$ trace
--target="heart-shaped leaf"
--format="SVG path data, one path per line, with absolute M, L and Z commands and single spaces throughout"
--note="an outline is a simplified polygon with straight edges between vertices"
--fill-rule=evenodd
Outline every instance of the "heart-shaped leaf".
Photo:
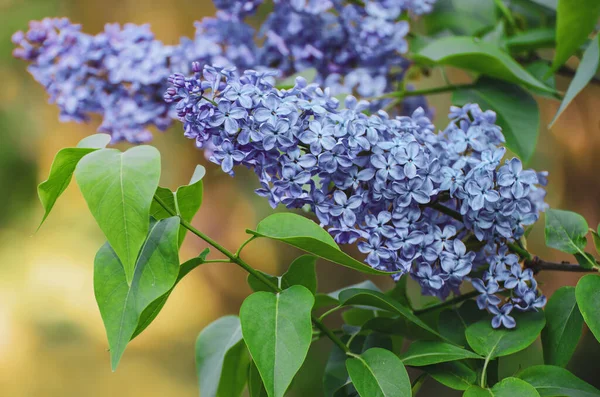
M 141 314 L 137 327 L 130 339 L 133 339 L 146 329 L 158 315 L 166 303 L 173 290 L 180 281 L 192 270 L 204 263 L 209 252 L 208 247 L 197 257 L 189 260 L 179 266 L 179 273 L 175 284 L 164 294 L 155 300 L 145 308 Z
M 586 235 L 588 231 L 588 224 L 582 216 L 573 212 L 554 209 L 550 209 L 546 211 L 545 232 L 546 245 L 552 248 L 571 254 L 579 254 L 584 261 L 584 267 L 592 268 L 598 265 L 587 256 L 584 250 L 587 243 Z
M 594 274 L 590 274 L 581 278 L 577 284 L 575 292 L 577 303 L 583 317 L 586 323 L 598 341 L 600 341 L 600 275 Z
M 356 355 L 350 358 L 346 362 L 346 367 L 351 380 L 361 397 L 371 397 L 375 396 L 388 397 L 408 397 L 412 396 L 410 380 L 402 362 L 396 355 L 387 350 L 379 348 L 372 348 L 361 354 L 360 356 Z
M 247 232 L 256 236 L 268 238 L 281 241 L 319 257 L 338 264 L 369 274 L 393 274 L 393 272 L 386 272 L 374 269 L 366 264 L 358 261 L 343 252 L 335 242 L 329 233 L 314 222 L 306 218 L 296 214 L 288 213 L 277 213 L 267 217 L 258 224 L 256 231 L 247 230 Z
M 112 370 L 115 370 L 129 341 L 137 327 L 142 311 L 155 300 L 171 289 L 177 279 L 179 268 L 177 236 L 179 224 L 179 217 L 172 217 L 153 223 L 134 269 L 134 274 L 131 284 L 128 284 L 123 266 L 111 246 L 107 243 L 97 253 L 94 264 L 94 287 L 95 295 L 107 333 L 110 350 Z
M 169 207 L 172 212 L 176 213 L 187 222 L 191 221 L 201 206 L 203 197 L 203 184 L 202 179 L 206 172 L 204 166 L 198 165 L 195 170 L 188 185 L 180 186 L 175 193 L 163 187 L 158 187 L 155 194 Z M 151 207 L 150 213 L 156 219 L 162 219 L 172 216 L 158 202 L 153 201 Z M 179 245 L 181 246 L 187 232 L 186 228 L 181 225 L 179 235 Z
M 315 295 L 317 289 L 316 264 L 316 260 L 317 258 L 311 255 L 304 255 L 295 259 L 290 265 L 287 271 L 281 277 L 281 288 L 285 289 L 293 285 L 303 285 Z M 270 291 L 272 290 L 257 278 L 249 273 L 247 281 L 253 291 Z M 261 272 L 263 275 L 273 283 L 277 285 L 279 281 L 277 277 Z
M 489 359 L 512 354 L 524 349 L 533 343 L 545 325 L 545 318 L 543 312 L 528 312 L 524 313 L 518 313 L 514 315 L 517 324 L 516 328 L 511 330 L 505 329 L 496 329 L 492 328 L 489 317 L 468 327 L 466 331 L 466 338 L 471 348 L 477 353 Z
M 410 366 L 423 366 L 465 359 L 484 359 L 475 353 L 447 343 L 434 341 L 414 341 L 409 347 L 407 351 L 400 356 L 404 364 Z
M 90 153 L 80 160 L 75 170 L 76 180 L 92 214 L 123 265 L 128 284 L 132 282 L 137 257 L 148 233 L 150 208 L 154 194 L 157 188 L 160 175 L 160 155 L 157 149 L 150 146 L 139 146 L 130 149 L 123 153 L 114 149 L 103 149 Z
M 241 394 L 246 383 L 249 361 L 249 356 L 242 340 L 242 335 L 240 321 L 237 316 L 225 316 L 215 321 L 204 328 L 197 338 L 195 349 L 196 353 L 196 364 L 201 396 L 216 397 L 235 397 Z
M 66 189 L 71 181 L 73 173 L 80 160 L 86 155 L 99 149 L 106 147 L 110 141 L 110 135 L 106 134 L 95 134 L 80 141 L 76 148 L 66 148 L 61 150 L 57 153 L 51 166 L 50 173 L 47 180 L 41 183 L 38 187 L 38 196 L 45 210 L 43 218 L 40 223 L 40 227 L 48 216 L 57 200 Z
M 576 299 L 574 287 L 566 286 L 557 290 L 552 296 L 545 308 L 546 321 L 546 325 L 542 332 L 542 340 L 544 356 L 544 363 L 565 367 L 568 363 L 576 348 L 582 332 L 583 326 L 583 318 L 579 310 Z
M 311 310 L 314 302 L 314 298 L 311 292 L 303 286 L 295 285 L 279 293 L 257 292 L 247 297 L 240 309 L 240 316 L 243 336 L 247 346 L 258 369 L 269 397 L 280 397 L 284 395 L 294 376 L 304 361 L 310 345 L 312 337 Z
M 518 374 L 519 378 L 534 386 L 542 397 L 566 396 L 573 397 L 596 397 L 600 396 L 600 390 L 583 381 L 564 368 L 546 365 L 528 367 Z

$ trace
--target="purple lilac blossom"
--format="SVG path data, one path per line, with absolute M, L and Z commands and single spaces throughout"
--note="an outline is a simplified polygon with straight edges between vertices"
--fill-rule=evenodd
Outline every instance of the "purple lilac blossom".
M 194 39 L 182 38 L 178 45 L 168 46 L 155 39 L 148 26 L 108 24 L 104 31 L 94 36 L 82 32 L 81 27 L 65 18 L 48 18 L 41 21 L 31 21 L 28 32 L 16 32 L 12 40 L 17 46 L 13 55 L 31 63 L 28 70 L 49 92 L 50 102 L 58 104 L 62 121 L 87 121 L 92 113 L 102 115 L 100 131 L 110 133 L 114 142 L 126 140 L 135 144 L 151 140 L 150 126 L 165 130 L 176 116 L 174 109 L 162 100 L 162 95 L 168 86 L 167 77 L 174 72 L 190 75 L 192 62 L 208 65 L 263 70 L 277 68 L 281 78 L 313 67 L 318 73 L 316 80 L 332 87 L 332 94 L 356 92 L 363 97 L 381 95 L 402 78 L 408 63 L 401 55 L 408 49 L 404 38 L 408 31 L 408 22 L 397 20 L 402 12 L 418 15 L 431 11 L 432 0 L 368 0 L 363 7 L 340 0 L 275 0 L 273 11 L 258 32 L 244 22 L 244 18 L 254 13 L 263 0 L 214 0 L 217 16 L 197 22 Z M 408 103 L 403 114 L 410 114 L 416 105 Z M 424 106 L 423 97 L 409 100 Z M 254 38 L 261 38 L 264 44 L 257 48 Z M 388 101 L 378 101 L 373 108 L 383 106 Z M 240 102 L 241 107 L 248 106 L 248 102 Z
M 240 75 L 234 70 L 219 70 L 209 66 L 202 69 L 196 64 L 194 77 L 170 76 L 171 86 L 164 97 L 174 103 L 187 137 L 195 140 L 197 147 L 209 148 L 210 160 L 232 175 L 234 166 L 242 165 L 256 171 L 261 187 L 256 193 L 267 198 L 273 207 L 282 204 L 290 208 L 310 208 L 339 244 L 357 244 L 367 263 L 377 269 L 396 272 L 394 280 L 407 272 L 420 283 L 423 293 L 444 299 L 451 293 L 458 294 L 462 283 L 469 280 L 480 294 L 477 304 L 494 315 L 493 326 L 514 327 L 511 310 L 536 310 L 545 304 L 530 270 L 523 270 L 517 257 L 506 250 L 506 243 L 518 240 L 546 207 L 544 202 L 546 174 L 524 169 L 516 157 L 501 164 L 505 152 L 501 129 L 495 123 L 495 113 L 482 110 L 474 104 L 451 108 L 449 125 L 437 134 L 421 107 L 410 116 L 391 117 L 382 110 L 368 117 L 363 111 L 370 105 L 349 96 L 342 107 L 329 91 L 298 77 L 294 88 L 283 90 L 275 89 L 267 74 L 247 70 Z M 223 120 L 223 112 L 237 115 L 228 127 Z M 508 292 L 508 298 L 500 298 L 499 292 Z

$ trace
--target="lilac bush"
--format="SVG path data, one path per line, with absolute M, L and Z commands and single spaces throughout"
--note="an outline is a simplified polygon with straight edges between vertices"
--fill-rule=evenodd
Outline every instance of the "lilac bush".
M 29 62 L 29 71 L 59 107 L 61 120 L 87 121 L 93 113 L 101 116 L 100 132 L 57 154 L 48 179 L 37 188 L 46 217 L 74 175 L 91 212 L 108 240 L 94 260 L 94 292 L 107 333 L 112 369 L 116 368 L 128 343 L 153 322 L 179 281 L 200 264 L 233 263 L 249 273 L 248 284 L 254 292 L 241 305 L 239 316 L 226 316 L 207 326 L 197 338 L 196 359 L 202 396 L 241 396 L 247 383 L 250 396 L 283 397 L 306 357 L 312 342 L 326 336 L 334 345 L 322 379 L 325 396 L 415 396 L 427 376 L 465 395 L 551 395 L 554 391 L 599 396 L 600 392 L 565 370 L 586 324 L 600 341 L 599 275 L 585 275 L 575 287 L 562 287 L 547 301 L 534 277 L 539 271 L 598 272 L 600 262 L 585 249 L 589 232 L 600 254 L 600 230 L 590 229 L 584 218 L 576 213 L 547 208 L 546 197 L 547 173 L 526 169 L 539 136 L 540 112 L 533 94 L 564 100 L 555 119 L 597 72 L 600 36 L 593 28 L 600 15 L 600 8 L 586 0 L 576 7 L 535 2 L 398 0 L 215 0 L 217 15 L 197 21 L 194 38 L 182 38 L 178 45 L 163 45 L 147 26 L 109 24 L 97 35 L 84 34 L 79 26 L 61 17 L 30 22 L 29 31 L 14 33 L 15 56 Z M 252 170 L 258 177 L 256 193 L 272 205 L 306 212 L 319 223 L 293 213 L 275 213 L 264 219 L 234 253 L 191 224 L 202 203 L 204 168 L 198 165 L 189 184 L 172 191 L 160 186 L 160 152 L 145 144 L 123 152 L 105 146 L 122 140 L 137 144 L 149 141 L 152 129 L 166 130 L 175 119 L 181 121 L 184 135 L 226 174 L 233 176 L 238 165 Z M 280 241 L 309 253 L 294 260 L 279 278 L 259 271 L 242 259 L 244 247 L 260 237 Z M 317 257 L 367 274 L 390 276 L 397 284 L 384 294 L 370 280 L 327 294 L 317 292 Z M 545 365 L 528 368 L 497 382 L 498 358 L 520 351 L 533 344 L 541 334 Z M 578 263 L 552 263 L 533 255 L 527 248 L 527 236 L 544 211 L 546 245 L 574 256 Z M 208 244 L 225 258 L 208 259 L 210 249 L 181 264 L 179 251 L 187 230 Z M 425 96 L 452 91 L 452 103 L 445 126 L 437 130 Z M 416 89 L 413 80 L 440 67 L 445 86 Z M 475 74 L 470 84 L 451 84 L 443 72 L 449 65 Z M 408 294 L 408 281 L 438 302 L 413 305 Z M 548 76 L 564 73 L 575 76 L 564 97 Z M 342 308 L 342 329 L 330 329 L 323 320 Z M 356 245 L 363 263 L 343 252 L 338 244 Z M 583 52 L 577 72 L 563 65 L 569 57 Z M 412 341 L 407 350 L 391 338 L 396 334 Z M 404 365 L 423 371 L 412 383 Z M 556 44 L 554 60 L 545 59 L 547 48 Z M 563 21 L 581 21 L 565 30 Z

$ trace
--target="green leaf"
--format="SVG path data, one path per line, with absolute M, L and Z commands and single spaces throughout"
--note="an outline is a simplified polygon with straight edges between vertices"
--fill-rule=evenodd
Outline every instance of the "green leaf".
M 334 346 L 329 356 L 323 377 L 323 389 L 326 397 L 332 397 L 342 388 L 349 384 L 349 378 L 345 363 L 347 356 L 339 347 Z
M 251 360 L 248 372 L 248 391 L 250 397 L 268 397 L 267 393 L 257 368 L 254 362 Z
M 75 170 L 76 180 L 92 214 L 123 265 L 128 285 L 132 282 L 137 257 L 148 232 L 150 207 L 160 176 L 160 153 L 152 146 L 137 146 L 122 153 L 114 149 L 103 149 L 90 153 L 80 160 Z
M 188 185 L 180 186 L 175 193 L 163 187 L 158 187 L 155 194 L 174 212 L 181 216 L 185 221 L 190 222 L 193 218 L 201 206 L 203 197 L 203 184 L 202 179 L 205 174 L 205 168 L 198 164 Z M 171 216 L 158 202 L 152 201 L 150 213 L 156 219 L 162 219 Z M 179 245 L 181 245 L 186 235 L 187 231 L 186 227 L 180 226 L 179 239 Z
M 282 288 L 287 288 L 296 285 L 301 285 L 307 288 L 313 294 L 315 294 L 317 289 L 316 262 L 317 258 L 311 255 L 302 255 L 294 260 L 282 277 Z
M 83 148 L 100 149 L 105 148 L 111 141 L 111 135 L 104 133 L 97 133 L 99 134 L 94 134 L 86 137 L 79 141 L 79 143 L 75 146 L 78 148 Z
M 586 235 L 588 231 L 588 224 L 582 216 L 574 212 L 552 209 L 546 210 L 545 233 L 546 245 L 552 248 L 571 254 L 578 254 L 582 255 L 586 258 L 584 250 L 587 243 Z M 589 263 L 589 268 L 596 266 L 595 260 L 593 263 Z
M 155 300 L 142 311 L 137 327 L 131 338 L 131 341 L 147 328 L 158 315 L 166 303 L 167 300 L 177 284 L 192 270 L 205 262 L 209 250 L 207 247 L 199 257 L 193 258 L 180 265 L 177 279 L 174 285 L 164 294 Z
M 462 37 L 452 36 L 438 39 L 428 45 L 415 55 L 415 60 L 430 64 L 452 66 L 472 71 L 512 83 L 538 89 L 550 93 L 556 93 L 552 89 L 546 86 L 534 77 L 509 55 L 490 43 L 477 40 L 471 37 Z
M 111 246 L 107 243 L 97 253 L 94 264 L 94 289 L 96 298 L 106 330 L 110 349 L 112 370 L 115 370 L 128 343 L 137 327 L 142 311 L 154 301 L 171 289 L 177 279 L 179 268 L 177 237 L 179 222 L 178 217 L 172 217 L 153 223 L 134 269 L 134 274 L 131 284 L 128 285 L 122 264 Z
M 555 41 L 555 32 L 554 28 L 538 28 L 536 29 L 526 30 L 526 31 L 507 38 L 504 42 L 509 49 L 516 52 L 533 50 L 543 48 L 553 48 Z
M 532 385 L 539 393 L 543 397 L 565 396 L 574 397 L 596 397 L 600 396 L 600 390 L 583 381 L 564 368 L 547 365 L 540 365 L 526 368 L 516 376 L 521 379 Z
M 346 396 L 345 389 L 353 389 L 346 367 L 345 363 L 348 357 L 345 352 L 335 345 L 334 345 L 329 356 L 325 369 L 323 380 L 323 386 L 325 397 L 336 397 L 342 395 Z M 350 342 L 349 349 L 352 353 L 359 354 L 363 352 L 367 343 L 367 338 L 362 335 L 357 335 L 353 337 L 351 341 L 349 335 L 343 335 L 341 338 L 344 343 Z M 371 340 L 368 345 L 373 345 Z M 373 346 L 377 348 L 382 346 Z
M 468 0 L 459 0 L 438 2 L 431 13 L 422 16 L 425 24 L 428 35 L 426 37 L 439 33 L 450 31 L 459 35 L 474 35 L 488 27 L 493 26 L 496 20 L 495 6 L 492 1 Z M 409 47 L 414 51 L 414 46 Z
M 511 330 L 505 329 L 493 329 L 488 317 L 468 327 L 466 331 L 466 338 L 471 348 L 477 353 L 487 358 L 491 359 L 502 356 L 509 355 L 524 349 L 528 346 L 533 343 L 545 325 L 544 312 L 529 312 L 525 313 L 517 313 L 513 316 L 517 323 L 516 328 Z
M 422 367 L 422 369 L 438 382 L 454 390 L 466 390 L 477 381 L 477 374 L 470 368 L 466 365 L 460 362 L 449 362 L 428 366 Z
M 554 72 L 560 68 L 586 41 L 590 33 L 593 31 L 600 16 L 600 3 L 596 0 L 558 0 L 556 28 L 556 49 L 554 58 L 552 64 L 552 71 Z
M 255 363 L 259 371 L 269 397 L 280 397 L 284 395 L 294 376 L 304 361 L 310 345 L 312 337 L 311 310 L 314 302 L 314 298 L 310 291 L 303 286 L 295 285 L 277 294 L 265 292 L 257 292 L 247 297 L 240 309 L 240 315 L 243 337 Z
M 252 291 L 256 292 L 263 291 L 268 292 L 272 292 L 272 289 L 266 285 L 256 277 L 249 273 L 247 277 L 247 282 L 252 290 Z M 279 278 L 271 275 L 260 270 L 256 270 L 257 272 L 262 274 L 265 277 L 272 283 L 279 286 Z
M 281 277 L 281 288 L 285 289 L 293 285 L 302 285 L 311 291 L 311 293 L 316 294 L 317 285 L 316 270 L 316 257 L 309 255 L 304 255 L 295 259 L 290 265 L 287 271 Z M 256 277 L 251 274 L 248 274 L 247 281 L 251 288 L 254 292 L 263 291 L 271 292 L 272 290 Z M 258 270 L 260 273 L 276 285 L 279 285 L 279 278 L 268 274 Z
M 583 277 L 578 281 L 575 292 L 577 303 L 583 317 L 586 323 L 598 341 L 600 341 L 600 275 L 594 274 L 590 274 Z
M 558 0 L 529 0 L 532 2 L 538 4 L 547 8 L 551 10 L 556 10 L 558 5 Z
M 329 233 L 314 222 L 306 218 L 296 214 L 290 213 L 277 213 L 267 217 L 258 224 L 257 231 L 247 230 L 247 232 L 256 236 L 281 241 L 319 257 L 364 273 L 371 274 L 392 274 L 395 272 L 386 272 L 377 270 L 364 263 L 358 261 L 343 252 L 335 242 Z
M 402 277 L 395 283 L 394 288 L 386 292 L 386 294 L 408 308 L 411 308 L 412 306 L 410 299 L 408 296 L 408 286 L 407 282 L 409 277 L 405 276 L 406 277 Z
M 465 392 L 462 397 L 494 397 L 494 394 L 488 389 L 484 389 L 478 386 L 473 385 L 475 386 L 470 386 Z
M 475 353 L 447 343 L 434 341 L 414 341 L 409 347 L 407 351 L 400 356 L 404 364 L 410 366 L 423 366 L 465 359 L 484 359 Z
M 373 348 L 368 350 L 359 356 L 355 356 L 346 360 L 346 367 L 351 380 L 361 397 L 411 397 L 411 383 L 405 368 L 400 359 L 390 351 L 379 348 Z
M 494 397 L 540 397 L 538 391 L 531 385 L 521 379 L 512 377 L 509 377 L 504 379 L 497 383 L 492 387 L 491 392 Z
M 590 229 L 590 231 L 593 237 L 593 240 L 596 251 L 600 254 L 600 234 L 592 229 Z M 598 230 L 600 230 L 600 226 L 599 224 Z
M 552 127 L 553 125 L 563 112 L 577 95 L 585 88 L 595 75 L 600 65 L 600 35 L 596 35 L 595 37 L 585 51 L 581 61 L 571 82 L 566 92 L 563 100 L 556 114 L 548 127 Z
M 446 309 L 441 312 L 438 321 L 438 327 L 439 333 L 456 344 L 462 346 L 466 346 L 467 342 L 465 334 L 466 328 L 470 325 L 480 320 L 485 316 L 484 312 L 479 309 L 474 301 L 471 300 L 464 303 L 457 309 Z
M 540 116 L 537 102 L 528 92 L 518 86 L 487 78 L 481 78 L 476 83 L 475 87 L 467 90 L 458 90 L 453 93 L 453 103 L 460 106 L 470 103 L 478 103 L 484 110 L 490 109 L 497 113 L 497 124 L 501 127 L 506 140 L 506 146 L 516 154 L 526 163 L 530 160 L 535 150 L 539 133 L 539 124 Z
M 315 301 L 314 310 L 329 306 L 339 306 L 339 294 L 343 291 L 347 289 L 352 289 L 356 288 L 363 289 L 367 289 L 382 292 L 371 280 L 365 280 L 365 281 L 345 287 L 327 294 L 321 293 L 317 293 L 315 296 Z
M 544 355 L 544 363 L 565 367 L 568 363 L 576 348 L 582 332 L 583 326 L 583 318 L 578 308 L 575 293 L 575 288 L 570 286 L 566 286 L 557 290 L 552 296 L 545 308 L 546 321 L 546 325 L 542 332 L 542 340 Z
M 110 141 L 110 136 L 106 134 L 95 134 L 80 141 L 76 148 L 66 148 L 61 150 L 57 153 L 51 166 L 50 173 L 47 180 L 39 184 L 38 189 L 38 196 L 45 210 L 44 215 L 40 223 L 40 228 L 48 216 L 57 200 L 66 189 L 71 181 L 74 170 L 81 159 L 88 154 L 106 146 Z
M 227 397 L 239 396 L 242 392 L 246 383 L 249 361 L 249 357 L 242 339 L 240 320 L 237 316 L 225 316 L 213 322 L 202 330 L 197 339 L 195 348 L 196 356 L 196 364 L 201 396 L 214 397 L 218 396 Z
M 403 306 L 398 302 L 380 292 L 364 289 L 347 289 L 342 291 L 339 296 L 340 304 L 345 306 L 352 305 L 362 305 L 369 306 L 392 312 L 398 314 L 405 319 L 432 334 L 437 336 L 442 339 L 446 339 L 413 314 L 411 310 Z

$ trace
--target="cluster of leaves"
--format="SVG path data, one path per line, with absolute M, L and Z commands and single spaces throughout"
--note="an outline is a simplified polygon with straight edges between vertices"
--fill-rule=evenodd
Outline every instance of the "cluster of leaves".
M 407 279 L 403 278 L 391 291 L 383 292 L 370 280 L 329 293 L 317 293 L 316 260 L 320 258 L 367 274 L 386 275 L 343 253 L 329 234 L 311 220 L 289 212 L 270 215 L 249 232 L 250 239 L 267 238 L 285 243 L 308 253 L 294 260 L 282 276 L 276 277 L 251 268 L 240 259 L 241 248 L 234 254 L 212 242 L 232 262 L 240 264 L 249 271 L 248 284 L 254 292 L 244 301 L 238 316 L 226 316 L 215 321 L 201 332 L 196 343 L 197 369 L 202 396 L 239 396 L 247 386 L 251 396 L 282 397 L 306 359 L 310 344 L 324 336 L 335 342 L 323 376 L 323 389 L 327 396 L 410 396 L 427 375 L 450 389 L 465 390 L 465 396 L 516 394 L 520 396 L 585 396 L 600 395 L 599 391 L 564 369 L 575 349 L 585 320 L 596 336 L 600 339 L 600 275 L 589 275 L 582 278 L 577 288 L 563 287 L 550 299 L 547 311 L 516 314 L 518 326 L 515 330 L 493 329 L 487 315 L 479 310 L 466 293 L 453 306 L 441 303 L 415 309 L 407 294 Z M 39 194 L 47 215 L 74 175 L 91 212 L 108 240 L 98 251 L 94 264 L 95 295 L 106 329 L 113 371 L 117 366 L 129 341 L 141 333 L 156 317 L 179 281 L 193 269 L 201 264 L 221 261 L 207 259 L 208 250 L 181 265 L 178 252 L 186 232 L 190 230 L 202 238 L 208 239 L 189 224 L 202 202 L 204 169 L 199 165 L 189 184 L 173 192 L 158 185 L 160 176 L 160 154 L 151 146 L 134 147 L 124 152 L 105 148 L 110 137 L 99 134 L 84 139 L 77 147 L 64 149 L 56 155 L 48 180 L 39 185 Z M 563 211 L 550 211 L 548 215 L 546 229 L 548 245 L 575 254 L 584 248 L 588 227 L 579 215 Z M 498 382 L 494 363 L 498 358 L 516 353 L 530 346 L 541 335 L 546 365 L 528 368 Z M 340 330 L 327 329 L 322 320 L 336 311 L 343 311 L 344 324 Z M 406 367 L 413 367 L 422 372 L 416 383 L 411 383 Z

